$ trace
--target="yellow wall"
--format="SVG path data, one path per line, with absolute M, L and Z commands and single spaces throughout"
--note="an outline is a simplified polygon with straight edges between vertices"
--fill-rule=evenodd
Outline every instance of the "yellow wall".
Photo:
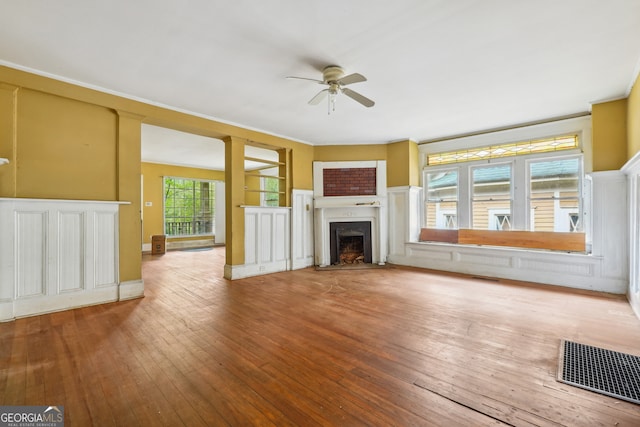
M 628 145 L 627 156 L 630 160 L 636 153 L 640 152 L 640 74 L 639 74 L 633 86 L 627 102 L 627 135 Z
M 15 86 L 4 84 L 0 82 L 0 158 L 5 158 L 14 162 L 7 165 L 0 165 L 0 197 L 15 197 L 16 188 L 15 187 L 15 150 L 16 134 L 15 130 L 16 126 L 16 109 L 18 88 Z
M 618 100 L 592 105 L 592 135 L 593 157 L 593 171 L 618 170 L 623 166 L 627 159 L 627 99 Z
M 261 193 L 257 192 L 260 190 L 261 182 L 259 177 L 251 176 L 245 176 L 245 187 L 249 190 L 253 191 L 247 191 L 245 194 L 244 204 L 250 206 L 260 206 L 261 202 Z
M 387 150 L 386 145 L 354 145 L 346 146 L 314 146 L 314 161 L 348 161 L 381 160 L 386 160 L 387 156 Z
M 417 143 L 410 140 L 387 144 L 387 187 L 404 186 L 414 186 L 419 184 L 419 153 Z
M 334 161 L 354 161 L 387 160 L 387 187 L 400 186 L 419 185 L 419 150 L 416 142 L 408 140 L 388 144 L 336 146 L 314 146 L 314 160 L 327 162 Z
M 164 234 L 163 214 L 163 177 L 175 177 L 196 179 L 218 181 L 224 181 L 224 171 L 218 171 L 195 168 L 149 163 L 142 163 L 143 189 L 143 243 L 151 243 L 151 235 L 160 235 Z M 145 206 L 149 201 L 153 206 Z
M 117 114 L 112 110 L 97 106 L 60 97 L 26 89 L 22 89 L 17 92 L 17 107 L 15 111 L 15 127 L 19 145 L 14 161 L 16 184 L 13 190 L 9 189 L 2 195 L 27 198 L 80 199 L 85 200 L 116 200 L 117 185 L 116 170 L 116 132 Z
M 312 146 L 278 137 L 120 97 L 6 67 L 0 65 L 0 157 L 7 157 L 11 163 L 0 168 L 0 197 L 20 197 L 123 201 L 131 202 L 120 207 L 120 280 L 125 281 L 141 279 L 141 258 L 142 236 L 151 234 L 141 230 L 141 192 L 140 127 L 142 122 L 172 129 L 225 140 L 233 139 L 263 143 L 273 147 L 286 149 L 292 162 L 289 175 L 291 187 L 301 189 L 312 189 L 312 164 L 314 153 Z M 227 264 L 242 264 L 244 249 L 244 223 L 231 204 L 227 204 L 226 225 L 234 233 L 227 238 Z M 244 172 L 241 166 L 228 171 L 238 184 L 227 190 L 227 200 L 241 200 L 244 196 Z M 239 158 L 234 164 L 242 164 L 242 151 L 233 154 Z

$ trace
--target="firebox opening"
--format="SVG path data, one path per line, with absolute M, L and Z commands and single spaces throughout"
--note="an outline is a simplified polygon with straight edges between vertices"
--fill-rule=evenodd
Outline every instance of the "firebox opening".
M 336 222 L 330 223 L 330 245 L 331 265 L 338 265 L 372 263 L 371 230 L 371 223 L 366 221 L 361 222 Z

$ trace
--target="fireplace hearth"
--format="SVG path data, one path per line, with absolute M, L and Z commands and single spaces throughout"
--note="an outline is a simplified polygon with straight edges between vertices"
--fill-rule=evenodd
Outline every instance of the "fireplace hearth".
M 371 224 L 369 221 L 360 221 L 356 222 L 334 222 L 330 223 L 330 259 L 331 265 L 359 264 L 368 263 L 372 263 Z

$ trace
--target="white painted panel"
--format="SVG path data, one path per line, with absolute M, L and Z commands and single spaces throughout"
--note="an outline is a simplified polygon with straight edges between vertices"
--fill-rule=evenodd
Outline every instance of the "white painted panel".
M 0 321 L 9 320 L 19 316 L 25 316 L 67 309 L 85 305 L 118 300 L 118 209 L 121 202 L 108 202 L 65 200 L 19 199 L 0 198 L 0 262 Z M 129 297 L 134 296 L 135 292 L 129 292 Z
M 6 318 L 3 314 L 12 317 L 13 309 L 12 303 L 15 296 L 15 276 L 14 272 L 15 260 L 15 246 L 14 241 L 15 217 L 12 203 L 2 203 L 0 206 L 0 300 L 0 321 Z M 7 300 L 9 304 L 4 304 Z
M 432 250 L 425 246 L 413 246 L 408 248 L 408 256 L 414 256 L 430 260 L 449 261 L 453 260 L 453 250 Z
M 248 208 L 245 214 L 245 264 L 257 264 L 258 257 L 258 248 L 257 244 L 258 240 L 257 228 L 258 216 L 257 212 L 248 212 Z
M 627 295 L 630 303 L 636 315 L 640 318 L 640 153 L 636 153 L 633 157 L 621 170 L 627 175 L 628 189 L 628 224 L 629 228 L 628 232 L 629 238 L 629 282 L 627 288 Z
M 273 212 L 261 212 L 259 218 L 259 233 L 260 237 L 259 248 L 259 259 L 260 263 L 269 263 L 274 261 L 273 242 L 275 231 L 273 227 L 274 220 L 273 216 Z
M 293 190 L 292 195 L 291 226 L 291 247 L 293 266 L 294 269 L 307 267 L 314 264 L 313 207 L 313 192 L 310 190 Z
M 226 222 L 226 211 L 225 188 L 225 182 L 215 181 L 215 231 L 214 229 L 215 236 L 215 244 L 225 244 Z
M 274 261 L 283 261 L 287 260 L 288 256 L 289 228 L 288 213 L 286 212 L 279 212 L 275 214 L 274 221 L 274 248 L 275 246 L 273 257 Z
M 393 192 L 389 191 L 389 251 L 391 255 L 405 255 L 405 243 L 407 240 L 408 225 L 405 219 L 406 217 L 406 213 L 409 207 L 408 198 L 408 194 L 404 192 Z
M 225 266 L 225 277 L 233 279 L 274 272 L 289 270 L 291 261 L 290 254 L 290 209 L 282 207 L 245 207 L 245 264 L 240 266 Z
M 519 265 L 521 268 L 535 271 L 543 271 L 547 273 L 553 272 L 567 274 L 585 276 L 589 277 L 594 275 L 594 265 L 585 263 L 575 263 L 555 262 L 547 260 L 543 260 L 532 258 L 519 258 Z
M 464 253 L 460 253 L 460 262 L 464 263 L 473 264 L 477 264 L 485 266 L 494 266 L 509 267 L 511 264 L 511 257 L 508 255 L 503 256 L 489 255 L 484 255 Z
M 47 218 L 47 211 L 37 212 L 18 211 L 16 214 L 16 262 L 17 296 L 18 298 L 42 295 L 46 294 L 47 253 L 46 248 Z
M 95 250 L 94 263 L 94 278 L 96 287 L 111 285 L 116 282 L 116 255 L 117 251 L 116 244 L 117 213 L 113 212 L 96 212 L 94 219 L 94 246 Z
M 60 212 L 58 219 L 58 228 L 59 232 L 58 243 L 58 292 L 82 290 L 85 286 L 84 274 L 85 270 L 85 216 L 83 212 Z
M 616 171 L 592 173 L 593 187 L 593 255 L 602 256 L 604 260 L 602 267 L 602 275 L 606 277 L 628 279 L 628 265 L 629 247 L 627 195 L 627 179 L 625 175 Z

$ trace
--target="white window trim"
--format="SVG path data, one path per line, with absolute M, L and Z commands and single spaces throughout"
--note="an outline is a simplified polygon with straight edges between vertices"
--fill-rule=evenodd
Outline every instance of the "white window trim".
M 569 119 L 552 121 L 535 125 L 516 127 L 507 130 L 491 132 L 456 138 L 444 139 L 431 142 L 427 141 L 419 145 L 420 159 L 420 168 L 424 170 L 426 166 L 426 157 L 430 154 L 490 146 L 523 141 L 532 139 L 553 137 L 559 135 L 578 134 L 579 146 L 583 154 L 584 174 L 592 172 L 592 152 L 591 115 L 578 117 Z M 423 186 L 423 181 L 419 184 Z
M 162 201 L 162 218 L 163 234 L 166 227 L 166 212 L 165 207 L 166 201 L 165 197 L 166 191 L 166 178 L 173 179 L 186 180 L 200 182 L 208 182 L 214 185 L 215 188 L 216 183 L 221 181 L 196 178 L 184 177 L 178 176 L 168 175 L 162 177 L 162 192 L 163 196 Z M 215 223 L 216 217 L 215 213 L 212 217 L 212 232 L 208 233 L 194 234 L 185 234 L 167 236 L 173 238 L 196 237 L 200 236 L 204 237 L 215 236 Z M 215 200 L 217 196 L 217 192 L 214 190 L 214 199 L 211 201 L 214 207 L 215 212 Z
M 520 192 L 516 186 L 529 182 L 529 162 L 543 160 L 547 158 L 560 158 L 577 157 L 581 158 L 580 171 L 582 195 L 580 208 L 584 216 L 588 216 L 589 199 L 587 174 L 592 171 L 591 116 L 583 116 L 575 118 L 522 127 L 501 131 L 425 143 L 419 146 L 421 167 L 423 172 L 420 177 L 420 185 L 424 188 L 427 173 L 456 169 L 458 170 L 458 228 L 471 228 L 471 196 L 471 171 L 474 166 L 507 163 L 512 163 L 512 224 L 513 229 L 529 230 L 532 219 L 528 206 L 530 188 Z M 518 142 L 526 140 L 551 137 L 566 134 L 578 134 L 579 148 L 560 152 L 552 152 L 502 158 L 433 166 L 426 166 L 426 159 L 429 154 Z M 583 222 L 583 231 L 587 233 L 586 240 L 590 242 L 589 227 Z

